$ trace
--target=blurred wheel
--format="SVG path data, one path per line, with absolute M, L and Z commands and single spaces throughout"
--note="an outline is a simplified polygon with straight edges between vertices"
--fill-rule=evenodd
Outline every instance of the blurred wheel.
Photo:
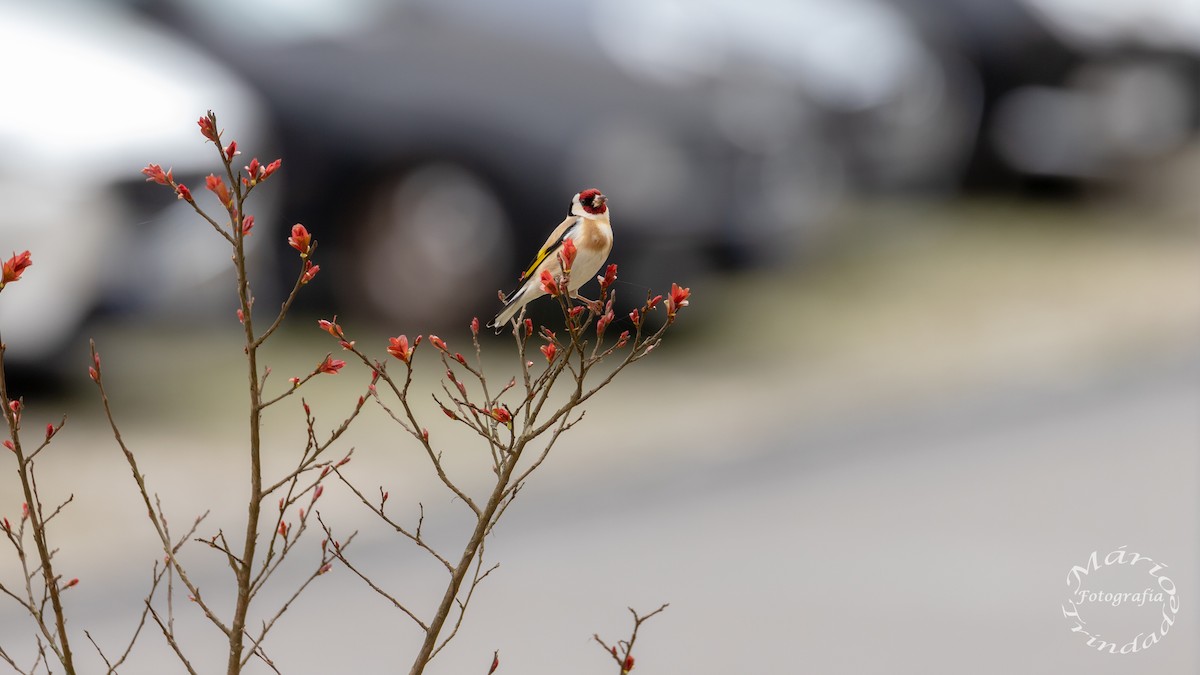
M 453 164 L 431 164 L 387 178 L 368 193 L 351 250 L 350 271 L 355 292 L 349 304 L 363 307 L 388 323 L 409 322 L 425 325 L 461 319 L 493 297 L 487 289 L 500 287 L 499 272 L 509 267 L 512 227 L 501 202 L 491 187 L 473 172 Z

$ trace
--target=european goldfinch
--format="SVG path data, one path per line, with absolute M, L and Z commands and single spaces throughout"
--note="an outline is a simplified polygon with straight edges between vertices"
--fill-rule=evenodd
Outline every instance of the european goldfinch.
M 548 271 L 556 277 L 562 274 L 558 253 L 566 240 L 571 239 L 577 251 L 574 262 L 571 266 L 567 290 L 572 297 L 576 297 L 578 288 L 595 276 L 607 260 L 613 244 L 613 237 L 606 197 L 596 189 L 588 189 L 574 195 L 570 204 L 568 216 L 555 228 L 520 278 L 522 285 L 504 298 L 504 307 L 488 326 L 498 331 L 517 315 L 526 304 L 546 294 L 540 279 L 543 271 Z

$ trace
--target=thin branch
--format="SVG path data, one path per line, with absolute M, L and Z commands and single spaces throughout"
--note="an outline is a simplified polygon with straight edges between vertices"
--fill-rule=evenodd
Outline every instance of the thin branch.
M 398 609 L 404 613 L 424 631 L 428 633 L 430 629 L 428 625 L 417 617 L 415 613 L 402 603 L 375 583 L 348 560 L 344 554 L 355 534 L 351 535 L 345 543 L 339 543 L 334 539 L 331 529 L 324 523 L 318 512 L 318 520 L 327 535 L 327 540 L 332 548 L 334 557 L 378 594 L 389 601 Z
M 198 675 L 196 671 L 183 653 L 180 647 L 174 637 L 173 633 L 163 621 L 157 612 L 152 606 L 148 600 L 146 605 L 151 617 L 160 628 L 168 644 L 172 649 L 178 659 L 190 675 Z
M 157 515 L 143 476 L 139 468 L 134 454 L 125 443 L 112 412 L 110 402 L 103 383 L 103 376 L 94 340 L 90 342 L 95 374 L 94 379 L 98 387 L 105 414 L 114 438 L 123 453 L 147 510 L 147 516 L 155 530 L 170 562 L 194 600 L 208 619 L 227 637 L 231 634 L 230 628 L 221 621 L 203 599 L 198 588 L 190 579 L 186 571 L 176 557 L 175 551 L 162 519 Z
M 446 568 L 448 572 L 453 574 L 453 567 L 449 561 L 429 545 L 421 536 L 421 530 L 424 519 L 424 512 L 423 505 L 419 504 L 420 515 L 415 532 L 411 532 L 403 526 L 391 519 L 384 511 L 382 504 L 378 507 L 371 503 L 364 494 L 343 475 L 339 470 L 335 469 L 336 475 L 359 499 L 368 509 L 399 533 L 427 552 Z
M 668 607 L 670 603 L 665 603 L 657 609 L 645 615 L 640 615 L 632 608 L 628 608 L 634 619 L 634 626 L 630 638 L 626 640 L 621 640 L 611 646 L 604 642 L 597 633 L 592 637 L 611 657 L 617 663 L 622 675 L 632 670 L 634 664 L 632 654 L 639 630 L 644 622 L 662 612 Z

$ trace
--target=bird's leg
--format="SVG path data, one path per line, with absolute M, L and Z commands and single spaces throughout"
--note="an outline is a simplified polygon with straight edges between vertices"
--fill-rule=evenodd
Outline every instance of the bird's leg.
M 591 300 L 574 292 L 572 294 L 572 298 L 579 301 L 586 306 L 592 311 L 597 314 L 603 313 L 603 305 L 597 300 Z

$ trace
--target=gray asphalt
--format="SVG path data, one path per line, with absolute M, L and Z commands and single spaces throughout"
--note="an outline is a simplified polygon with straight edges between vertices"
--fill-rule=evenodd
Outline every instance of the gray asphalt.
M 628 629 L 627 604 L 646 611 L 668 601 L 672 607 L 644 627 L 637 653 L 638 671 L 692 673 L 1196 673 L 1200 656 L 1194 636 L 1200 563 L 1197 544 L 1200 360 L 1191 355 L 1129 365 L 1066 381 L 1033 382 L 938 403 L 860 413 L 855 420 L 764 432 L 722 458 L 648 473 L 635 466 L 595 482 L 571 480 L 569 465 L 548 465 L 539 485 L 518 500 L 488 548 L 488 557 L 503 564 L 481 587 L 466 626 L 431 672 L 485 673 L 493 649 L 500 649 L 503 673 L 609 673 L 613 665 L 590 639 L 597 630 L 610 642 Z M 1181 597 L 1180 628 L 1151 649 L 1134 655 L 1096 654 L 1071 632 L 1059 609 L 1066 596 L 1065 574 L 1094 550 L 1104 553 L 1122 545 L 1169 564 Z M 417 634 L 396 611 L 354 582 L 344 570 L 335 570 L 295 608 L 269 644 L 284 673 L 405 672 Z M 436 574 L 413 551 L 382 537 L 366 538 L 355 554 L 422 608 L 436 596 Z M 92 627 L 106 645 L 128 630 L 127 596 L 143 592 L 144 571 L 139 564 L 113 579 L 72 617 L 76 627 Z M 160 638 L 149 634 L 125 673 L 175 672 Z M 202 641 L 192 649 L 203 673 L 219 668 L 204 652 L 220 645 Z M 20 634 L 8 607 L 0 617 L 0 636 Z M 202 585 L 226 572 L 207 568 Z

